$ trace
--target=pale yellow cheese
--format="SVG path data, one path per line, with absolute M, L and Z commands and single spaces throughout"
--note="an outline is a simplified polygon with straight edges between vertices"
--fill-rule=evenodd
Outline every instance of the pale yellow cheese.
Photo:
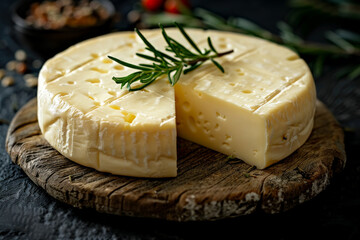
M 305 62 L 289 49 L 262 40 L 231 33 L 208 32 L 218 50 L 235 49 L 235 53 L 224 57 L 218 60 L 225 68 L 225 75 L 209 64 L 200 71 L 195 71 L 181 79 L 181 83 L 175 86 L 176 92 L 176 111 L 178 132 L 179 136 L 228 155 L 239 158 L 250 164 L 262 169 L 288 156 L 302 145 L 310 135 L 313 125 L 316 98 L 315 87 L 311 73 Z
M 187 31 L 202 48 L 207 47 L 207 36 L 211 37 L 212 41 L 219 52 L 234 49 L 233 53 L 218 59 L 225 69 L 224 75 L 210 61 L 189 74 L 183 75 L 175 87 L 171 87 L 165 76 L 143 90 L 135 92 L 129 92 L 112 81 L 112 76 L 124 76 L 134 71 L 113 62 L 106 57 L 110 55 L 136 64 L 147 61 L 136 56 L 136 52 L 146 53 L 144 43 L 132 33 L 126 32 L 110 34 L 83 42 L 59 54 L 47 62 L 40 72 L 38 94 L 38 112 L 39 124 L 46 140 L 63 155 L 80 164 L 103 171 L 122 175 L 142 177 L 176 177 L 176 137 L 179 136 L 228 155 L 239 158 L 250 164 L 262 169 L 285 158 L 297 149 L 306 141 L 312 130 L 316 98 L 315 87 L 311 73 L 305 62 L 290 50 L 263 40 L 234 33 L 188 29 Z M 159 30 L 144 30 L 143 33 L 156 48 L 163 49 L 166 45 Z M 190 47 L 176 29 L 169 29 L 168 34 L 177 40 Z

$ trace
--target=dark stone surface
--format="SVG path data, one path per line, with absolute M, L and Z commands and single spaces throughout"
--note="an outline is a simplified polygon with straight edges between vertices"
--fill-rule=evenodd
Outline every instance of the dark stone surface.
M 98 213 L 92 210 L 76 209 L 55 200 L 34 184 L 23 172 L 20 168 L 12 163 L 4 147 L 8 124 L 18 109 L 36 95 L 36 88 L 27 88 L 21 76 L 11 73 L 16 79 L 15 85 L 7 88 L 0 86 L 0 239 L 187 239 L 191 238 L 212 239 L 217 238 L 226 239 L 234 236 L 245 237 L 288 239 L 310 239 L 314 238 L 323 239 L 327 238 L 336 239 L 360 239 L 360 160 L 359 156 L 360 138 L 360 79 L 335 81 L 334 72 L 338 66 L 327 66 L 323 77 L 316 80 L 319 99 L 326 104 L 345 129 L 345 142 L 348 160 L 344 171 L 333 179 L 329 187 L 314 199 L 296 208 L 282 214 L 270 215 L 259 213 L 248 216 L 212 222 L 196 222 L 184 223 L 168 222 L 160 220 L 121 217 Z M 283 19 L 286 15 L 288 9 L 283 1 L 253 1 L 249 3 L 233 0 L 216 1 L 194 0 L 192 5 L 201 6 L 225 16 L 243 16 L 272 31 L 276 31 L 276 22 Z M 0 5 L 2 12 L 0 19 L 0 68 L 5 68 L 5 64 L 14 58 L 14 52 L 21 47 L 13 38 L 11 32 L 10 12 L 11 0 L 1 0 Z M 120 12 L 125 13 L 131 9 L 134 0 L 114 2 Z M 126 23 L 122 22 L 117 27 L 121 30 L 126 29 Z M 30 54 L 30 62 L 37 57 Z M 38 73 L 38 69 L 30 69 L 30 72 Z

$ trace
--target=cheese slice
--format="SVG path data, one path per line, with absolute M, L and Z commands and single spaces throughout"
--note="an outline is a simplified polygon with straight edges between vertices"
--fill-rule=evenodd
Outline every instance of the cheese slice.
M 147 63 L 144 59 L 137 57 L 136 52 L 146 52 L 144 44 L 134 33 L 126 32 L 109 34 L 82 42 L 57 55 L 45 63 L 40 73 L 38 91 L 38 117 L 41 130 L 46 140 L 63 155 L 75 162 L 102 171 L 121 175 L 141 177 L 174 177 L 177 173 L 177 163 L 176 140 L 178 136 L 228 155 L 241 159 L 247 163 L 262 169 L 287 157 L 304 143 L 312 131 L 316 97 L 315 87 L 311 73 L 305 62 L 288 49 L 260 39 L 233 33 L 187 29 L 188 33 L 201 48 L 207 47 L 207 36 L 211 37 L 213 43 L 219 52 L 234 49 L 233 53 L 218 59 L 219 63 L 225 68 L 225 73 L 221 73 L 214 65 L 209 62 L 182 77 L 175 87 L 171 87 L 166 77 L 161 78 L 141 91 L 131 92 L 121 88 L 112 80 L 112 76 L 125 76 L 135 70 L 120 65 L 108 59 L 109 55 L 134 63 Z M 158 29 L 141 31 L 156 48 L 164 49 L 166 45 Z M 177 29 L 167 29 L 168 34 L 190 48 Z

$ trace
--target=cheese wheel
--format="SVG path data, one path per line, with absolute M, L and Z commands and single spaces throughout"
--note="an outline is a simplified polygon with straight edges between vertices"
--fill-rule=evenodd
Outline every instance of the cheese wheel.
M 131 32 L 122 32 L 105 35 L 82 42 L 67 49 L 46 62 L 40 72 L 38 91 L 38 113 L 39 125 L 45 139 L 62 154 L 74 162 L 105 172 L 122 175 L 140 177 L 174 177 L 177 173 L 177 164 L 176 141 L 178 136 L 225 154 L 242 160 L 261 169 L 265 168 L 287 157 L 302 145 L 307 139 L 312 131 L 316 97 L 315 85 L 310 71 L 306 63 L 291 50 L 264 40 L 235 33 L 194 29 L 186 29 L 188 33 L 201 48 L 207 48 L 207 37 L 210 36 L 215 47 L 220 52 L 233 49 L 233 53 L 217 59 L 224 68 L 226 73 L 221 72 L 209 61 L 190 73 L 182 75 L 178 83 L 172 88 L 165 76 L 140 91 L 130 92 L 113 81 L 112 77 L 126 76 L 136 70 L 119 65 L 108 58 L 108 55 L 136 64 L 148 62 L 135 54 L 139 52 L 149 54 L 140 38 Z M 142 30 L 148 40 L 159 50 L 164 50 L 166 44 L 159 30 Z M 166 31 L 172 37 L 186 46 L 191 48 L 178 30 L 171 28 Z

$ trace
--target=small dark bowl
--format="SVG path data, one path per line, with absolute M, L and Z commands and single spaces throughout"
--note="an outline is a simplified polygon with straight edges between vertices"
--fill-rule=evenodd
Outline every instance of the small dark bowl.
M 98 0 L 107 11 L 109 14 L 109 18 L 95 25 L 89 27 L 69 28 L 65 28 L 54 30 L 41 29 L 32 26 L 27 23 L 25 19 L 32 3 L 36 2 L 40 2 L 43 0 L 21 0 L 15 4 L 12 10 L 12 20 L 14 24 L 15 34 L 20 43 L 27 47 L 41 58 L 45 60 L 51 57 L 57 53 L 80 41 L 107 33 L 111 30 L 114 24 L 115 14 L 115 8 L 111 1 L 107 0 Z

